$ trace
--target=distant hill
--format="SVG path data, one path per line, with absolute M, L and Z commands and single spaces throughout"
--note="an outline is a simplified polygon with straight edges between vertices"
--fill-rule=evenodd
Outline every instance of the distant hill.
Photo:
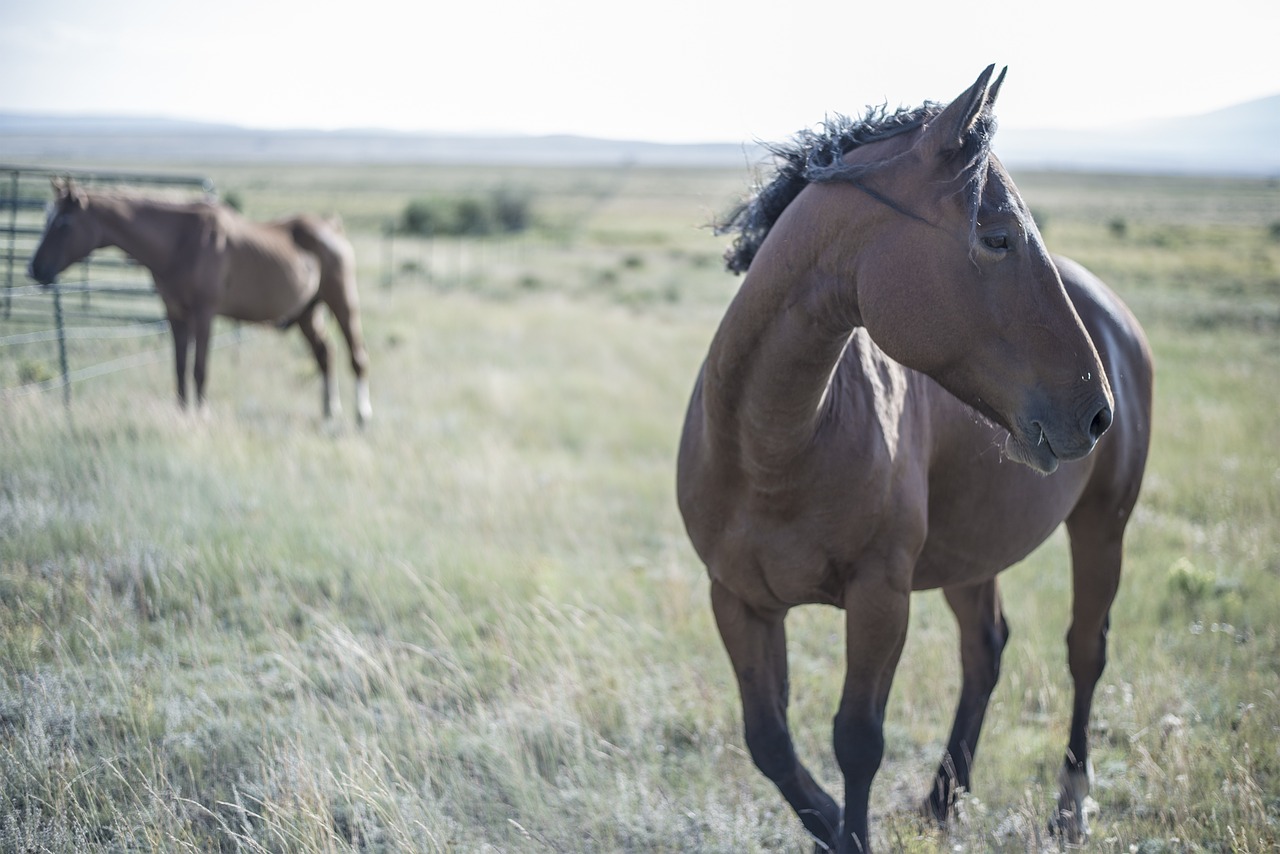
M 568 136 L 495 136 L 405 133 L 368 129 L 325 132 L 310 130 L 269 131 L 217 124 L 142 117 L 67 117 L 0 113 L 0 161 L 158 163 L 275 162 L 397 162 L 552 165 L 613 165 L 620 164 L 740 168 L 764 160 L 766 151 L 755 142 L 737 143 L 675 144 Z M 1206 114 L 1088 131 L 1001 129 L 997 138 L 997 153 L 1014 168 L 1280 176 L 1280 94 Z
M 997 150 L 1002 159 L 1011 164 L 1034 167 L 1122 171 L 1280 176 L 1280 94 L 1200 115 L 1124 125 L 1110 129 L 1086 131 L 1000 130 L 997 136 Z
M 568 135 L 536 136 L 490 136 L 447 134 L 419 134 L 370 129 L 329 131 L 301 130 L 258 130 L 227 125 L 133 117 L 54 117 L 0 113 L 0 162 L 21 160 L 191 163 L 300 161 L 304 162 L 441 163 L 556 165 L 612 165 L 621 163 L 658 166 L 741 166 L 759 161 L 765 154 L 755 143 L 668 144 L 634 140 L 610 140 Z

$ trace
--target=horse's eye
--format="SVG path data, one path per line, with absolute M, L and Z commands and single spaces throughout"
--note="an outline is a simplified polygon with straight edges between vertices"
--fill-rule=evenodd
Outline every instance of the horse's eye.
M 997 251 L 1004 251 L 1010 248 L 1007 235 L 1001 234 L 995 234 L 982 237 L 982 241 L 987 248 Z

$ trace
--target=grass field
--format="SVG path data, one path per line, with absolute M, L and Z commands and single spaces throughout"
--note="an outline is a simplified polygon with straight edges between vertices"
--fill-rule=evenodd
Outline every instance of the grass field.
M 210 357 L 210 405 L 201 417 L 176 410 L 168 360 L 76 384 L 69 410 L 55 392 L 0 401 L 0 851 L 808 851 L 809 843 L 791 812 L 743 751 L 736 691 L 707 607 L 705 578 L 674 509 L 674 455 L 688 390 L 736 281 L 717 264 L 724 242 L 702 227 L 744 191 L 747 176 L 736 172 L 237 166 L 209 170 L 256 217 L 303 209 L 341 212 L 359 250 L 376 420 L 366 432 L 354 428 L 349 373 L 339 372 L 347 412 L 332 425 L 321 422 L 319 383 L 301 338 L 260 331 Z M 1097 852 L 1272 851 L 1280 844 L 1280 278 L 1280 187 L 1275 182 L 1031 174 L 1015 175 L 1053 250 L 1074 256 L 1115 286 L 1145 324 L 1157 355 L 1157 410 L 1150 468 L 1127 544 L 1127 563 L 1093 721 L 1096 815 L 1089 849 Z M 881 850 L 1053 851 L 1046 829 L 1071 708 L 1064 645 L 1070 580 L 1062 534 L 1004 577 L 1004 598 L 1013 633 L 976 762 L 974 788 L 947 834 L 912 816 L 943 747 L 958 688 L 954 623 L 936 592 L 915 597 L 911 633 L 889 706 L 887 757 L 873 792 L 874 835 Z M 505 187 L 529 192 L 541 233 L 499 244 L 397 242 L 389 262 L 379 232 L 413 197 Z M 843 672 L 840 613 L 801 608 L 790 619 L 793 721 L 801 751 L 822 781 L 840 787 L 828 739 Z

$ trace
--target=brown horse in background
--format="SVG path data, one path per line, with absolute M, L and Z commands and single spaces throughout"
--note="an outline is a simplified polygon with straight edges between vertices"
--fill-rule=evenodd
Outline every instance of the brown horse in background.
M 1071 543 L 1074 601 L 1067 643 L 1075 700 L 1053 827 L 1073 842 L 1088 834 L 1083 808 L 1089 789 L 1087 727 L 1095 685 L 1104 667 L 1108 613 L 1119 583 L 1123 535 L 1139 491 L 1149 444 L 1154 373 L 1148 346 L 1133 315 L 1103 283 L 1072 261 L 1051 258 L 1019 192 L 989 147 L 999 83 L 990 67 L 951 104 L 871 114 L 857 123 L 842 117 L 774 152 L 784 161 L 778 176 L 728 221 L 741 234 L 727 258 L 731 270 L 747 274 L 713 339 L 690 400 L 678 460 L 678 501 L 692 543 L 709 571 L 714 615 L 741 689 L 746 743 L 758 768 L 774 782 L 822 848 L 841 852 L 868 851 L 868 795 L 883 754 L 885 705 L 906 635 L 911 591 L 940 587 L 959 624 L 962 685 L 953 727 L 924 806 L 944 822 L 956 793 L 970 785 L 970 766 L 1009 632 L 997 586 L 997 574 L 1026 556 L 1065 520 Z M 834 728 L 834 750 L 843 775 L 845 804 L 839 807 L 797 758 L 787 724 L 788 686 L 784 618 L 791 607 L 814 602 L 845 609 L 847 672 Z
M 184 407 L 187 401 L 186 364 L 190 340 L 195 341 L 194 376 L 198 404 L 204 403 L 207 352 L 214 315 L 245 321 L 269 323 L 285 328 L 296 323 L 309 342 L 323 377 L 323 411 L 327 418 L 340 408 L 331 372 L 319 303 L 329 306 L 346 339 L 356 380 L 356 410 L 361 424 L 372 416 L 366 375 L 368 361 L 360 325 L 353 249 L 337 225 L 312 216 L 299 216 L 268 223 L 250 222 L 227 206 L 211 202 L 178 203 L 111 193 L 89 192 L 71 182 L 54 179 L 55 200 L 44 233 L 29 266 L 29 276 L 44 285 L 51 284 L 62 271 L 100 247 L 117 246 L 151 272 L 174 337 L 178 396 Z

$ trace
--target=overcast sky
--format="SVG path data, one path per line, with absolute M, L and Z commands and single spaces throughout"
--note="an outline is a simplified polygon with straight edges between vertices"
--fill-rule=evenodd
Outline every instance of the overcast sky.
M 992 3 L 925 0 L 797 0 L 642 0 L 623 4 L 599 0 L 349 0 L 221 0 L 202 4 L 157 0 L 0 0 L 0 112 L 158 116 L 227 122 L 250 127 L 328 129 L 358 127 L 455 132 L 573 133 L 604 137 L 682 142 L 778 140 L 835 112 L 859 115 L 868 104 L 908 105 L 956 97 L 989 62 L 1010 67 L 997 112 L 1005 128 L 1091 128 L 1124 120 L 1192 115 L 1280 92 L 1280 1 L 1226 0 L 1194 4 L 1085 0 L 1062 3 Z

